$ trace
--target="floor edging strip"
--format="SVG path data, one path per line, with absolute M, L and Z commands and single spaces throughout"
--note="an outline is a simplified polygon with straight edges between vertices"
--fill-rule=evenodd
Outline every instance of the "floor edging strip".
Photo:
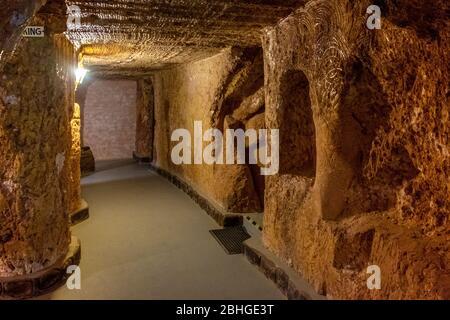
M 229 213 L 225 213 L 214 205 L 207 199 L 201 195 L 190 185 L 177 176 L 171 173 L 152 164 L 149 164 L 150 169 L 165 178 L 177 187 L 183 191 L 192 199 L 210 216 L 221 226 L 226 227 L 239 226 L 243 224 L 243 216 L 238 214 Z

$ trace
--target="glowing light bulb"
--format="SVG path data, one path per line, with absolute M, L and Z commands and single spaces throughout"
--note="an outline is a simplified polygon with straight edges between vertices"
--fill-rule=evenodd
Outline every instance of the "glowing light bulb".
M 75 72 L 76 78 L 76 82 L 79 84 L 81 84 L 88 71 L 82 67 L 78 67 Z

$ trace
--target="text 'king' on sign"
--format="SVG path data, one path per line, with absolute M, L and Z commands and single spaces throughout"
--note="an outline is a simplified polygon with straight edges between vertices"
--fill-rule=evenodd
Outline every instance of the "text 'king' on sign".
M 44 37 L 44 27 L 40 26 L 30 26 L 26 27 L 23 33 L 23 36 L 26 37 Z

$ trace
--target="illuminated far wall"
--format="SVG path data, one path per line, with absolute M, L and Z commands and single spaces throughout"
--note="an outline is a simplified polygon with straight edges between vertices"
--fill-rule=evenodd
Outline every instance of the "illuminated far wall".
M 89 87 L 86 98 L 86 102 L 84 110 L 84 119 L 82 128 L 83 132 L 83 142 L 85 146 L 90 146 L 96 160 L 107 160 L 126 159 L 131 158 L 135 147 L 136 123 L 136 96 L 137 86 L 135 81 L 123 80 L 95 80 Z

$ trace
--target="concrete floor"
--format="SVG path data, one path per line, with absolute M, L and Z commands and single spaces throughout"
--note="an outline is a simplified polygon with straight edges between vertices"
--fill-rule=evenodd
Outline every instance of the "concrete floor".
M 97 173 L 82 180 L 83 197 L 87 200 L 90 206 L 90 219 L 73 228 L 73 232 L 81 241 L 82 247 L 81 278 L 81 290 L 72 290 L 62 287 L 43 299 L 256 299 L 260 300 L 285 298 L 272 283 L 267 279 L 241 255 L 229 256 L 212 237 L 208 231 L 220 227 L 184 193 L 168 182 L 146 168 L 127 160 L 100 164 Z

